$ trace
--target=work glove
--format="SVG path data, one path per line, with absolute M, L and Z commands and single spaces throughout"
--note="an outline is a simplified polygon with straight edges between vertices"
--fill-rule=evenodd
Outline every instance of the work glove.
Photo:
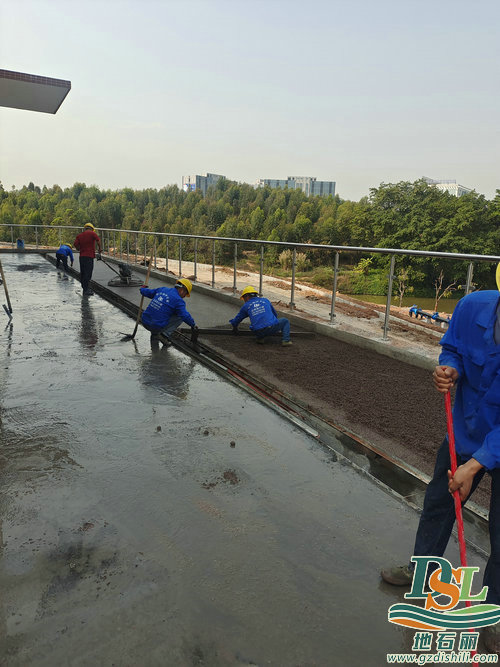
M 238 333 L 238 328 L 237 326 L 233 326 L 232 333 L 234 335 L 238 335 L 239 331 Z
M 73 267 L 73 262 L 71 262 L 71 267 Z
M 196 331 L 197 333 L 198 329 L 198 327 L 199 326 L 195 325 L 191 327 L 192 331 Z
M 99 251 L 96 255 L 96 257 L 97 261 L 103 260 L 102 259 L 101 254 Z

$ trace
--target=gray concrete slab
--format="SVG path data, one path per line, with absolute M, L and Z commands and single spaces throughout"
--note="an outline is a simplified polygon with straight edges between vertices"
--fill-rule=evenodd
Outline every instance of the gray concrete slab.
M 387 609 L 403 595 L 379 581 L 379 567 L 408 558 L 418 517 L 408 505 L 258 402 L 175 349 L 151 350 L 149 334 L 140 328 L 135 342 L 120 343 L 119 331 L 126 331 L 133 321 L 99 297 L 83 298 L 74 279 L 62 280 L 51 264 L 40 258 L 12 255 L 4 259 L 14 313 L 13 322 L 0 330 L 1 481 L 0 528 L 0 654 L 7 665 L 286 665 L 383 665 L 386 652 L 410 651 L 413 634 L 387 623 Z M 448 556 L 458 563 L 458 550 L 453 543 Z M 470 562 L 484 567 L 482 559 L 471 553 Z

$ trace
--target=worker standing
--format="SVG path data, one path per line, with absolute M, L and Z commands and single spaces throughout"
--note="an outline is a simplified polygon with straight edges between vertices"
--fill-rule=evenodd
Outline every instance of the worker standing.
M 95 293 L 89 287 L 93 272 L 94 258 L 96 257 L 95 246 L 98 245 L 98 250 L 97 259 L 100 259 L 101 247 L 100 237 L 96 234 L 94 226 L 90 223 L 84 224 L 84 231 L 76 237 L 74 243 L 75 249 L 80 251 L 79 263 L 80 265 L 80 280 L 82 287 L 84 296 L 91 296 Z
M 68 268 L 68 256 L 72 267 L 74 262 L 74 258 L 72 250 L 72 245 L 69 243 L 63 243 L 56 252 L 56 268 L 58 269 L 60 264 L 62 263 L 64 271 L 64 279 L 67 280 L 68 278 L 67 274 Z
M 456 385 L 453 417 L 458 467 L 452 476 L 448 441 L 446 437 L 437 453 L 434 475 L 427 488 L 412 555 L 442 557 L 446 548 L 455 520 L 453 492 L 458 491 L 463 505 L 487 472 L 491 477 L 491 488 L 489 526 L 491 552 L 484 574 L 483 585 L 488 587 L 486 602 L 500 606 L 500 338 L 500 297 L 498 291 L 475 291 L 462 298 L 457 304 L 448 329 L 440 342 L 443 348 L 433 375 L 434 385 L 438 392 L 446 394 Z M 398 586 L 410 586 L 413 580 L 414 564 L 411 560 L 408 565 L 396 566 L 382 570 L 381 575 L 386 582 Z M 500 653 L 500 624 L 483 628 L 482 636 L 486 647 L 491 653 Z M 500 264 L 497 270 L 497 285 L 500 290 Z
M 142 314 L 141 320 L 144 327 L 152 333 L 152 339 L 157 338 L 161 334 L 169 341 L 171 335 L 183 321 L 193 329 L 197 328 L 194 320 L 185 307 L 184 299 L 191 296 L 192 284 L 188 279 L 180 278 L 172 288 L 162 287 L 152 289 L 142 285 L 140 289 L 141 294 L 153 300 Z
M 237 333 L 238 326 L 241 321 L 247 317 L 250 317 L 250 328 L 256 335 L 257 343 L 263 344 L 265 337 L 282 331 L 282 346 L 288 346 L 292 345 L 290 338 L 290 321 L 286 318 L 278 318 L 276 311 L 269 300 L 263 297 L 259 297 L 257 290 L 251 286 L 248 286 L 243 289 L 241 296 L 245 303 L 241 308 L 239 312 L 230 322 L 233 327 L 235 333 Z

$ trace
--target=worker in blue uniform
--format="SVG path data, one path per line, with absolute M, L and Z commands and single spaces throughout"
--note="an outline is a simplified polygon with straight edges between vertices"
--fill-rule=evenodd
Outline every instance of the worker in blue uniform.
M 292 345 L 290 338 L 290 321 L 286 318 L 278 318 L 275 310 L 270 301 L 263 297 L 259 297 L 257 290 L 251 286 L 247 286 L 242 290 L 241 298 L 245 302 L 238 313 L 230 322 L 233 327 L 235 333 L 237 333 L 237 329 L 240 322 L 248 316 L 250 319 L 250 328 L 256 335 L 257 343 L 263 344 L 265 337 L 280 332 L 282 333 L 282 346 L 288 346 Z
M 71 262 L 71 266 L 73 266 L 74 260 L 71 243 L 63 243 L 56 252 L 56 268 L 59 268 L 59 265 L 62 263 L 64 270 L 64 279 L 68 279 L 67 275 L 68 267 L 68 256 Z
M 491 553 L 484 574 L 483 585 L 489 587 L 485 602 L 500 605 L 500 294 L 496 291 L 476 291 L 462 298 L 456 306 L 448 329 L 440 342 L 442 351 L 433 374 L 434 385 L 438 392 L 445 394 L 456 384 L 456 392 L 453 413 L 458 468 L 453 476 L 450 471 L 451 466 L 447 437 L 438 451 L 433 478 L 428 485 L 414 547 L 414 556 L 442 556 L 449 540 L 455 519 L 453 492 L 457 489 L 464 504 L 487 472 L 492 479 L 489 519 Z M 394 585 L 410 585 L 413 577 L 413 562 L 409 565 L 390 568 L 382 571 L 382 579 Z M 489 651 L 500 653 L 500 624 L 483 628 L 484 643 Z M 500 263 L 497 269 L 497 284 L 500 291 Z
M 409 316 L 411 317 L 415 316 L 416 319 L 418 316 L 418 311 L 419 309 L 417 305 L 415 304 L 414 304 L 410 307 L 409 312 Z
M 191 327 L 196 330 L 196 325 L 194 320 L 187 310 L 184 301 L 185 298 L 190 296 L 192 289 L 192 283 L 188 279 L 180 278 L 172 288 L 162 287 L 151 289 L 144 285 L 140 289 L 141 294 L 153 300 L 142 314 L 141 319 L 143 326 L 152 333 L 152 337 L 157 337 L 161 334 L 169 340 L 171 335 L 183 321 Z

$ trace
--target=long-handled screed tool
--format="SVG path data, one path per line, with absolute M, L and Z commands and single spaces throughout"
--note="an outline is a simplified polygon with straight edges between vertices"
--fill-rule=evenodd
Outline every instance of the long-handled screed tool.
M 3 307 L 6 313 L 9 318 L 9 320 L 12 319 L 12 308 L 8 292 L 7 285 L 2 265 L 0 260 L 0 275 L 2 279 L 6 297 L 7 302 L 7 306 L 3 303 Z
M 198 328 L 198 335 L 212 335 L 216 336 L 233 335 L 235 334 L 233 327 L 229 328 L 225 325 L 218 328 Z M 315 332 L 302 331 L 300 332 L 292 332 L 292 337 L 311 338 L 315 337 Z M 255 331 L 244 329 L 239 329 L 236 333 L 237 336 L 250 337 L 255 337 Z M 180 333 L 189 334 L 190 330 L 186 328 L 180 329 Z M 281 331 L 271 335 L 276 337 L 281 336 Z
M 142 310 L 144 299 L 144 295 L 142 295 L 141 298 L 137 316 L 135 327 L 133 333 L 130 335 L 126 335 L 120 340 L 125 341 L 134 339 L 137 332 L 140 320 L 142 314 Z M 149 262 L 148 269 L 146 274 L 146 278 L 144 284 L 147 288 L 153 261 L 153 255 L 151 255 Z
M 453 494 L 458 535 L 461 566 L 467 567 L 467 560 L 464 527 L 462 511 L 462 506 L 458 489 Z M 453 421 L 451 402 L 451 397 L 449 391 L 445 395 L 445 405 L 448 437 L 451 468 L 452 475 L 455 475 L 457 468 L 457 463 L 454 434 Z M 471 603 L 468 599 L 465 603 L 466 607 L 471 607 Z M 475 655 L 478 651 L 471 651 L 471 657 Z M 474 632 L 474 629 L 470 629 L 469 632 Z

